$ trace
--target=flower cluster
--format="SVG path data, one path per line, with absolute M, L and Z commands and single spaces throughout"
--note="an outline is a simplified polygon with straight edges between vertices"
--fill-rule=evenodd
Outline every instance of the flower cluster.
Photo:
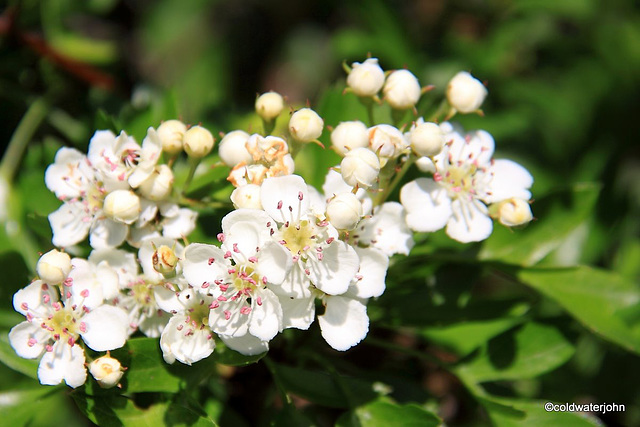
M 195 228 L 196 214 L 173 188 L 173 166 L 184 150 L 191 168 L 185 186 L 197 171 L 198 164 L 214 148 L 214 138 L 207 129 L 170 120 L 149 131 L 141 146 L 123 132 L 98 131 L 91 140 L 87 155 L 71 148 L 61 148 L 46 173 L 46 184 L 64 204 L 49 217 L 53 232 L 53 244 L 67 252 L 54 250 L 42 256 L 37 266 L 38 278 L 14 296 L 14 307 L 27 319 L 12 329 L 9 340 L 20 357 L 41 359 L 38 375 L 44 385 L 64 381 L 73 388 L 86 382 L 84 346 L 100 352 L 119 348 L 133 333 L 158 338 L 165 362 L 191 364 L 212 355 L 218 341 L 247 356 L 263 353 L 277 334 L 288 328 L 308 330 L 316 317 L 323 339 L 334 349 L 344 351 L 363 341 L 369 331 L 368 302 L 384 293 L 391 256 L 408 255 L 414 245 L 413 232 L 433 232 L 445 227 L 448 236 L 463 243 L 484 240 L 491 234 L 494 219 L 507 226 L 523 225 L 533 219 L 529 205 L 532 177 L 523 167 L 509 160 L 493 160 L 494 140 L 485 130 L 468 133 L 446 121 L 457 113 L 477 113 L 487 93 L 483 85 L 465 71 L 453 77 L 446 90 L 445 108 L 430 118 L 416 117 L 416 104 L 432 86 L 422 87 L 410 70 L 383 71 L 374 57 L 348 67 L 347 92 L 352 92 L 370 109 L 385 101 L 392 107 L 397 124 L 345 120 L 330 128 L 331 147 L 343 160 L 328 171 L 320 192 L 295 173 L 295 156 L 306 143 L 318 141 L 325 129 L 324 119 L 309 107 L 291 113 L 287 135 L 271 135 L 284 109 L 284 98 L 272 91 L 257 98 L 256 111 L 262 120 L 265 132 L 250 134 L 241 129 L 225 133 L 218 147 L 219 166 L 228 168 L 228 180 L 233 186 L 229 206 L 234 208 L 223 217 L 217 242 L 187 243 L 186 236 Z M 104 387 L 116 385 L 125 369 L 108 354 L 89 364 L 91 374 Z M 86 258 L 69 256 L 88 235 L 91 251 Z M 424 176 L 405 183 L 401 180 L 414 163 Z M 403 124 L 404 113 L 414 110 L 414 118 Z M 399 201 L 390 200 L 394 189 L 399 189 Z

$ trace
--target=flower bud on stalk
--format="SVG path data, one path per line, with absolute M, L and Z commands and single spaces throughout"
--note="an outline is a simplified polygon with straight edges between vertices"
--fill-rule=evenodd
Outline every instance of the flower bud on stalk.
M 484 85 L 477 79 L 473 77 L 470 73 L 462 71 L 455 75 L 448 84 L 446 93 L 447 99 L 452 108 L 461 113 L 470 113 L 478 111 L 488 93 Z
M 273 92 L 267 92 L 257 98 L 255 104 L 255 110 L 260 117 L 268 123 L 278 117 L 284 108 L 284 99 L 279 93 Z
M 384 99 L 390 104 L 392 108 L 399 110 L 405 110 L 414 107 L 420 98 L 421 94 L 421 88 L 417 79 L 409 70 L 395 70 L 387 78 L 383 89 Z
M 361 63 L 353 63 L 352 68 L 347 78 L 347 84 L 355 94 L 361 97 L 373 97 L 379 92 L 383 85 L 385 80 L 385 76 L 383 70 L 378 64 L 377 58 L 370 58 Z
M 431 157 L 436 155 L 441 152 L 444 144 L 444 135 L 439 125 L 429 122 L 425 123 L 421 123 L 413 127 L 409 133 L 409 139 L 412 149 L 418 156 L 425 157 Z
M 141 211 L 141 206 L 139 197 L 131 191 L 127 190 L 115 190 L 107 195 L 104 201 L 103 210 L 107 217 L 115 221 L 127 224 L 131 224 L 137 220 Z
M 347 121 L 339 124 L 331 133 L 331 141 L 333 146 L 339 153 L 343 154 L 352 149 L 368 146 L 369 142 L 368 130 L 365 124 L 359 121 Z
M 499 222 L 506 226 L 511 227 L 522 225 L 530 222 L 533 218 L 532 212 L 529 203 L 525 200 L 517 198 L 512 198 L 498 203 L 496 207 L 492 206 L 490 211 L 496 211 Z
M 380 170 L 380 161 L 378 157 L 374 152 L 367 148 L 357 148 L 346 153 L 340 165 L 342 177 L 346 183 L 352 186 L 357 185 L 364 188 L 372 187 L 378 177 Z
M 153 173 L 143 182 L 139 188 L 140 193 L 147 199 L 155 201 L 160 201 L 165 199 L 170 195 L 173 188 L 174 174 L 169 166 L 163 164 L 155 166 Z
M 70 256 L 63 252 L 53 249 L 40 257 L 36 267 L 38 275 L 42 281 L 51 285 L 60 283 L 64 281 L 70 272 L 72 267 Z
M 297 140 L 301 142 L 311 142 L 317 139 L 322 133 L 324 123 L 321 117 L 314 111 L 308 108 L 302 108 L 294 113 L 291 117 L 289 123 L 289 130 L 292 136 Z
M 250 137 L 248 133 L 241 130 L 236 130 L 225 134 L 221 141 L 218 148 L 218 152 L 221 159 L 226 165 L 232 168 L 243 162 L 247 164 L 252 163 L 253 159 L 246 147 L 246 145 Z
M 96 359 L 89 364 L 89 371 L 102 388 L 110 388 L 117 385 L 124 374 L 124 370 L 118 360 L 109 356 L 103 356 L 97 359 Z
M 329 201 L 326 208 L 326 214 L 329 221 L 336 229 L 343 230 L 352 230 L 356 227 L 362 216 L 363 211 L 362 204 L 356 195 L 350 192 L 336 194 L 334 198 Z
M 214 145 L 214 139 L 211 133 L 206 129 L 200 126 L 193 126 L 184 134 L 184 150 L 190 158 L 196 159 L 200 159 L 208 154 L 212 149 Z
M 162 144 L 163 151 L 171 155 L 178 154 L 183 148 L 183 138 L 187 129 L 185 124 L 178 120 L 169 120 L 162 123 L 157 130 L 157 134 Z

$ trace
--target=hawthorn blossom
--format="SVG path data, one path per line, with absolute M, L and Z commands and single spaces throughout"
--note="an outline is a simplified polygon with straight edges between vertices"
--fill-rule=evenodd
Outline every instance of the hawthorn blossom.
M 400 199 L 407 212 L 406 221 L 410 228 L 416 231 L 426 232 L 435 231 L 446 226 L 446 232 L 452 238 L 464 243 L 484 240 L 492 233 L 493 224 L 486 205 L 512 198 L 527 200 L 532 196 L 529 190 L 534 180 L 526 169 L 511 160 L 493 160 L 494 141 L 490 134 L 484 131 L 476 131 L 463 135 L 449 123 L 441 124 L 447 142 L 441 152 L 433 158 L 433 178 L 419 178 L 404 185 L 401 190 Z
M 12 328 L 9 334 L 9 342 L 20 357 L 34 359 L 44 354 L 39 364 L 38 377 L 41 383 L 47 385 L 56 385 L 63 381 L 72 388 L 82 385 L 86 379 L 85 358 L 84 351 L 77 341 L 81 338 L 86 345 L 96 351 L 111 350 L 123 346 L 127 337 L 126 328 L 127 320 L 126 315 L 121 309 L 106 305 L 102 305 L 92 309 L 84 305 L 79 298 L 75 304 L 65 294 L 59 300 L 57 288 L 49 285 L 40 280 L 36 280 L 13 296 L 14 309 L 25 316 L 27 320 Z M 84 289 L 81 296 L 89 297 L 89 291 Z

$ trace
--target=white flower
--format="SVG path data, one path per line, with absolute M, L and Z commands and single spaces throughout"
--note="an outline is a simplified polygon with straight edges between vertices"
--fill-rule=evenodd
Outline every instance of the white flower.
M 162 150 L 171 155 L 175 155 L 182 151 L 183 147 L 183 138 L 187 129 L 185 124 L 178 120 L 169 120 L 164 122 L 158 127 L 157 132 L 158 137 L 162 144 Z
M 265 212 L 251 209 L 240 209 L 232 212 L 223 218 L 222 224 L 223 234 L 219 235 L 223 243 L 221 248 L 204 244 L 191 244 L 185 249 L 184 274 L 189 283 L 198 290 L 212 294 L 216 299 L 211 305 L 209 324 L 215 333 L 231 337 L 241 337 L 248 333 L 264 341 L 270 341 L 282 328 L 282 311 L 277 297 L 272 290 L 282 283 L 292 267 L 291 257 L 271 236 L 275 223 Z
M 123 132 L 117 137 L 110 131 L 96 131 L 90 141 L 87 156 L 90 163 L 96 171 L 96 181 L 100 181 L 106 192 L 110 192 L 119 189 L 129 189 L 128 179 L 135 167 L 140 161 L 142 149 L 134 139 Z
M 362 204 L 356 195 L 350 192 L 344 192 L 337 195 L 328 202 L 326 209 L 326 215 L 328 220 L 336 229 L 343 230 L 350 230 L 354 229 L 360 220 L 363 213 Z
M 52 285 L 62 283 L 67 277 L 72 268 L 70 255 L 63 252 L 53 249 L 40 257 L 36 268 L 38 275 L 44 282 Z
M 402 205 L 396 202 L 386 202 L 375 209 L 374 213 L 371 217 L 363 219 L 356 230 L 350 236 L 356 243 L 370 246 L 378 249 L 388 256 L 395 254 L 401 254 L 408 255 L 414 244 L 412 233 L 405 221 L 406 212 Z
M 234 189 L 230 197 L 233 204 L 236 209 L 243 208 L 258 209 L 262 209 L 260 198 L 260 186 L 255 184 L 246 184 Z
M 448 84 L 446 93 L 449 104 L 457 111 L 463 113 L 471 113 L 479 109 L 488 93 L 486 89 L 482 83 L 467 72 L 461 71 L 453 77 Z
M 146 198 L 153 201 L 160 201 L 166 199 L 171 193 L 173 189 L 174 175 L 170 167 L 163 164 L 156 166 L 148 178 L 140 185 L 139 190 L 141 195 Z
M 319 220 L 312 208 L 308 187 L 302 178 L 296 175 L 266 179 L 262 186 L 261 198 L 263 207 L 276 224 L 272 223 L 275 238 L 288 250 L 295 264 L 292 272 L 278 291 L 294 297 L 306 297 L 310 295 L 309 282 L 325 293 L 335 295 L 345 293 L 350 282 L 357 272 L 359 263 L 357 255 L 351 247 L 338 239 L 338 231 L 325 220 Z
M 393 71 L 387 78 L 383 88 L 384 99 L 390 104 L 393 109 L 404 110 L 414 107 L 418 101 L 421 95 L 421 87 L 416 77 L 410 71 L 402 69 Z
M 347 84 L 357 96 L 368 97 L 374 96 L 379 92 L 383 85 L 385 80 L 385 76 L 383 70 L 378 64 L 377 58 L 370 58 L 361 63 L 352 63 L 352 69 L 347 78 Z
M 214 143 L 214 138 L 210 131 L 200 126 L 192 126 L 184 135 L 183 142 L 185 151 L 189 157 L 199 159 L 207 155 L 213 149 Z
M 368 188 L 374 185 L 379 175 L 381 165 L 378 157 L 374 152 L 367 148 L 357 148 L 347 152 L 340 166 L 342 177 L 346 183 L 352 186 L 358 185 L 359 187 Z
M 509 160 L 493 160 L 494 140 L 486 131 L 476 131 L 464 136 L 453 130 L 452 125 L 442 125 L 449 131 L 444 140 L 449 140 L 441 153 L 434 157 L 435 172 L 433 178 L 419 178 L 406 184 L 401 190 L 400 199 L 407 212 L 406 222 L 415 231 L 435 231 L 445 226 L 447 234 L 452 238 L 464 243 L 484 240 L 491 234 L 493 226 L 486 205 L 513 198 L 528 200 L 531 196 L 528 190 L 534 181 L 528 171 L 516 163 Z
M 331 141 L 333 146 L 341 155 L 348 151 L 357 148 L 369 146 L 369 141 L 368 130 L 365 124 L 359 121 L 348 121 L 346 122 L 342 122 L 331 132 Z
M 133 157 L 131 161 L 133 165 L 132 170 L 127 182 L 134 188 L 138 188 L 140 186 L 154 173 L 157 163 L 161 156 L 163 145 L 155 130 L 150 126 L 147 131 L 147 134 L 143 142 L 137 157 Z M 136 155 L 134 152 L 132 156 Z
M 325 200 L 328 201 L 332 198 L 341 193 L 352 193 L 353 187 L 346 183 L 343 178 L 342 174 L 331 168 L 327 173 L 322 188 L 325 195 Z M 368 215 L 371 211 L 373 202 L 364 188 L 359 187 L 355 194 L 361 202 L 363 215 Z
M 309 108 L 303 108 L 292 114 L 289 123 L 289 131 L 296 140 L 303 142 L 310 142 L 319 138 L 322 133 L 324 123 L 321 117 L 316 112 Z
M 245 146 L 252 158 L 250 162 L 239 162 L 231 171 L 227 179 L 236 187 L 242 186 L 250 183 L 260 185 L 267 177 L 287 175 L 293 173 L 295 165 L 292 157 L 289 153 L 287 144 L 285 140 L 281 138 L 273 136 L 264 137 L 258 134 L 255 134 L 250 136 Z
M 258 115 L 266 121 L 271 121 L 280 115 L 284 107 L 284 99 L 278 92 L 267 92 L 257 98 L 255 104 L 255 109 Z
M 81 337 L 85 344 L 95 351 L 111 350 L 123 346 L 127 337 L 126 328 L 126 314 L 119 308 L 103 305 L 91 310 L 83 305 L 70 304 L 65 297 L 59 302 L 56 289 L 37 279 L 14 295 L 13 302 L 15 310 L 26 316 L 27 320 L 12 328 L 9 334 L 9 342 L 20 357 L 34 359 L 44 354 L 39 364 L 38 377 L 42 384 L 55 385 L 64 380 L 69 386 L 74 388 L 83 384 L 86 379 L 85 358 L 83 349 L 76 342 Z
M 94 378 L 102 388 L 110 388 L 117 385 L 124 374 L 124 370 L 118 360 L 109 356 L 103 356 L 92 361 L 89 365 L 89 371 Z
M 162 309 L 173 314 L 162 333 L 160 343 L 164 360 L 168 363 L 173 363 L 177 360 L 185 364 L 190 365 L 211 355 L 215 348 L 215 342 L 212 330 L 208 326 L 210 304 L 214 301 L 213 297 L 199 293 L 192 289 L 186 289 L 169 298 L 163 299 L 157 302 Z
M 227 133 L 221 140 L 218 148 L 218 152 L 221 159 L 226 165 L 232 168 L 241 163 L 249 164 L 253 162 L 253 157 L 246 147 L 246 145 L 250 137 L 249 134 L 241 130 L 236 130 Z
M 383 167 L 387 159 L 395 158 L 408 151 L 409 143 L 398 129 L 390 125 L 383 124 L 369 128 L 369 146 L 371 150 L 378 154 L 381 159 L 381 164 Z
M 512 198 L 496 204 L 497 216 L 500 222 L 505 226 L 512 227 L 525 224 L 529 222 L 533 219 L 533 215 L 531 211 L 530 204 L 525 200 L 517 198 Z M 492 210 L 494 205 L 491 206 Z

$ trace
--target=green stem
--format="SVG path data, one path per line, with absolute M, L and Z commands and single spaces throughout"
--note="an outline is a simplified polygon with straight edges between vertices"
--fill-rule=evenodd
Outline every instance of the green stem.
M 365 107 L 366 108 L 369 125 L 370 127 L 375 125 L 374 111 L 373 110 L 374 105 L 374 101 L 372 98 L 368 97 L 358 97 L 360 101 Z
M 186 193 L 187 193 L 189 185 L 190 185 L 193 178 L 196 170 L 201 161 L 201 158 L 194 158 L 190 157 L 189 159 L 189 163 L 190 167 L 188 175 L 183 185 L 182 192 L 183 197 Z
M 20 165 L 22 157 L 27 147 L 38 127 L 45 118 L 49 111 L 49 107 L 47 102 L 42 97 L 33 102 L 19 123 L 10 140 L 6 151 L 0 163 L 0 172 L 8 182 L 12 181 Z
M 445 118 L 447 118 L 447 116 L 451 110 L 451 108 L 446 98 L 445 97 L 440 104 L 437 109 L 426 121 L 439 123 Z
M 399 171 L 395 175 L 392 180 L 376 198 L 374 206 L 378 206 L 385 202 L 391 193 L 395 188 L 401 181 L 406 173 L 417 159 L 414 155 L 410 155 L 409 159 L 405 161 L 405 162 Z
M 283 402 L 288 406 L 293 406 L 293 403 L 285 388 L 282 383 L 282 381 L 277 371 L 277 368 L 273 361 L 266 355 L 262 360 L 264 361 L 272 376 L 277 389 L 281 396 Z
M 264 119 L 262 119 L 262 120 L 264 135 L 265 136 L 271 135 L 273 131 L 275 128 L 277 118 L 268 121 Z

